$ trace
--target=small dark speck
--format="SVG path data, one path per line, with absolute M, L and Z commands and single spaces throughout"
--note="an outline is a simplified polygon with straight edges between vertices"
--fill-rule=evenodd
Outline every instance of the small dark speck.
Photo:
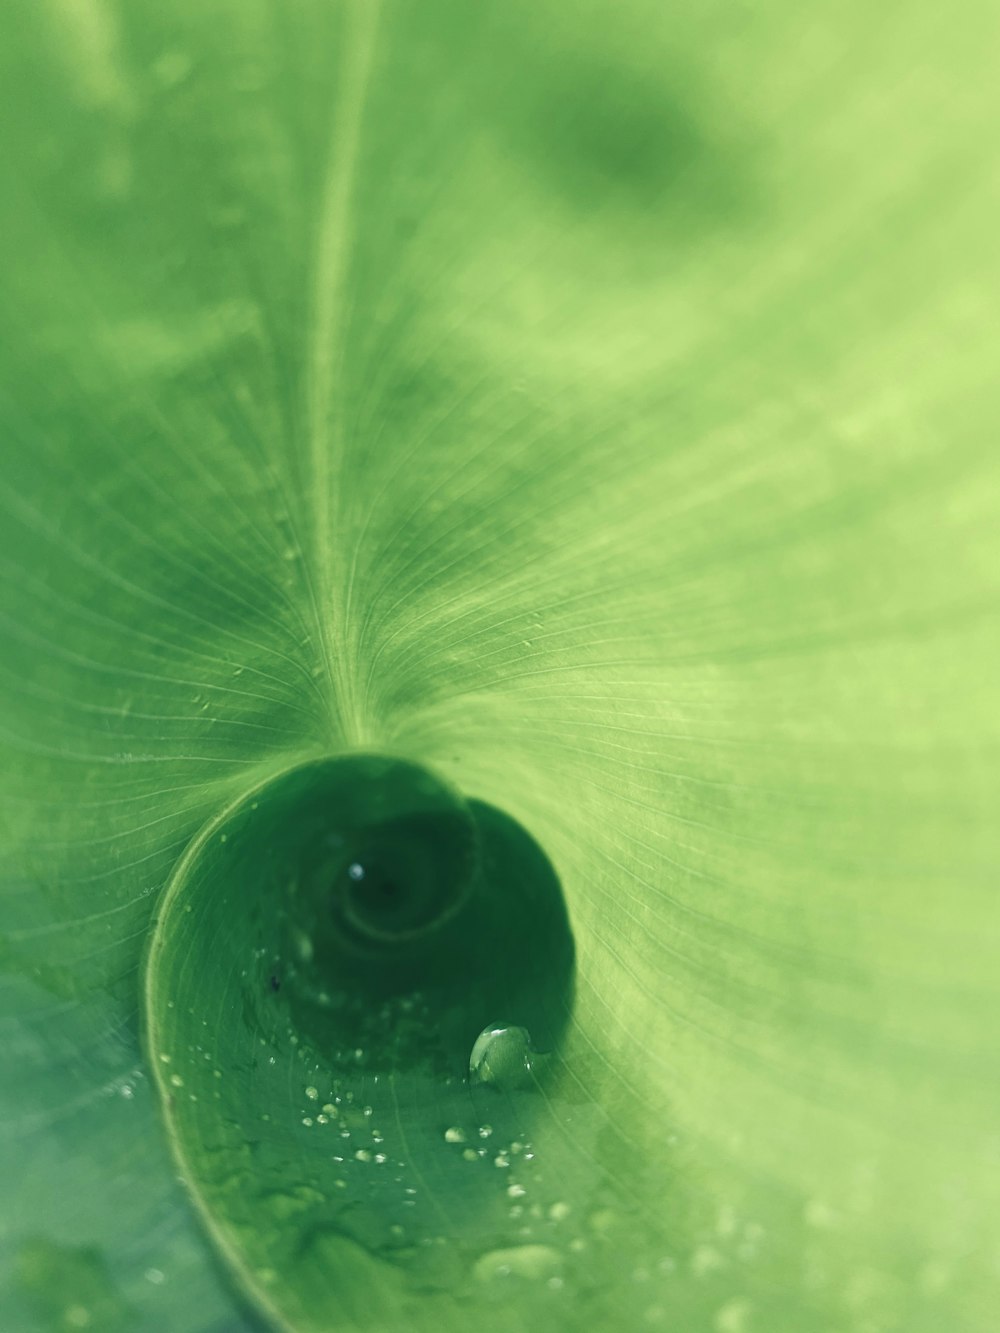
M 271 975 L 270 980 L 270 987 L 273 992 L 279 991 L 281 984 L 279 978 L 275 975 Z

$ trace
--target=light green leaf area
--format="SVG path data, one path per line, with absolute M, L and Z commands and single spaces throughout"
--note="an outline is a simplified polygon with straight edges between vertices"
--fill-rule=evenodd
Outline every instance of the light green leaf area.
M 982 1333 L 1000 1302 L 998 871 L 1000 381 L 996 6 L 766 0 L 762 5 L 332 0 L 8 0 L 0 24 L 0 368 L 3 794 L 0 803 L 0 1327 L 21 1333 L 378 1330 L 658 1329 L 698 1333 Z M 279 891 L 258 818 L 320 762 L 349 752 L 395 756 L 442 778 L 474 812 L 500 811 L 543 851 L 563 891 L 575 941 L 575 979 L 565 1035 L 516 1087 L 386 1058 L 378 1067 L 299 1028 L 290 983 L 269 996 L 267 925 Z M 462 1013 L 476 1030 L 517 1016 L 486 1011 L 473 985 Z M 359 1013 L 370 1047 L 402 1020 Z M 538 923 L 521 911 L 527 954 Z

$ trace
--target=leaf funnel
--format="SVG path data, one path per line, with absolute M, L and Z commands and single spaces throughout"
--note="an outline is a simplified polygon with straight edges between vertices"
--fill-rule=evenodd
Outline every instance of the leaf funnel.
M 574 946 L 558 879 L 543 852 L 517 823 L 484 802 L 469 801 L 420 765 L 381 756 L 355 755 L 302 764 L 247 794 L 202 830 L 176 868 L 150 946 L 145 990 L 148 1046 L 175 1152 L 206 1223 L 225 1253 L 276 1318 L 296 1328 L 336 1328 L 332 1309 L 352 1292 L 367 1305 L 351 1317 L 369 1327 L 389 1327 L 407 1294 L 437 1290 L 442 1301 L 484 1296 L 483 1264 L 506 1243 L 517 1262 L 526 1263 L 511 1203 L 528 1192 L 516 1179 L 536 1160 L 530 1144 L 571 1005 Z M 521 1059 L 494 1057 L 490 1079 L 473 1079 L 486 1043 L 512 1039 Z M 501 1028 L 489 1021 L 500 1012 L 511 1021 Z

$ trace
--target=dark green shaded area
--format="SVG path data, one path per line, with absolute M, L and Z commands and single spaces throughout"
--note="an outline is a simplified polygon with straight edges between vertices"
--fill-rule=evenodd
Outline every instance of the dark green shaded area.
M 150 1064 L 156 1070 L 176 1154 L 213 1233 L 274 1309 L 320 1328 L 322 1293 L 358 1246 L 388 1268 L 395 1291 L 435 1289 L 452 1300 L 477 1292 L 476 1265 L 484 1254 L 521 1243 L 511 1217 L 510 1170 L 533 1163 L 531 1145 L 571 1012 L 574 945 L 558 880 L 542 850 L 509 815 L 462 795 L 418 765 L 372 754 L 307 763 L 254 790 L 200 834 L 182 860 L 168 890 L 149 953 L 146 1004 Z M 480 1032 L 499 1021 L 526 1028 L 539 1058 L 519 1076 L 475 1089 L 469 1084 L 469 1056 Z

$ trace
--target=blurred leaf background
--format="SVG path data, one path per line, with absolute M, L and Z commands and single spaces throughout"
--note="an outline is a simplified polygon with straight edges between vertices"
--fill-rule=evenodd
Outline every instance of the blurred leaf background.
M 729 1333 L 983 1333 L 1000 1299 L 997 950 L 998 546 L 998 10 L 994 4 L 728 3 L 347 0 L 6 0 L 0 44 L 0 372 L 3 782 L 0 929 L 0 1323 L 5 1328 L 237 1333 L 253 1319 L 218 1268 L 172 1166 L 139 1046 L 139 965 L 160 888 L 197 828 L 255 782 L 309 756 L 367 746 L 425 762 L 521 821 L 550 855 L 565 888 L 578 944 L 578 996 L 566 1058 L 598 1108 L 583 1130 L 555 1103 L 548 1132 L 585 1183 L 596 1158 L 638 1204 L 652 1262 L 640 1265 L 594 1213 L 578 1233 L 620 1298 L 621 1326 Z M 565 1291 L 570 1326 L 612 1327 L 607 1308 Z M 330 1328 L 366 1326 L 363 1318 L 330 1311 Z

